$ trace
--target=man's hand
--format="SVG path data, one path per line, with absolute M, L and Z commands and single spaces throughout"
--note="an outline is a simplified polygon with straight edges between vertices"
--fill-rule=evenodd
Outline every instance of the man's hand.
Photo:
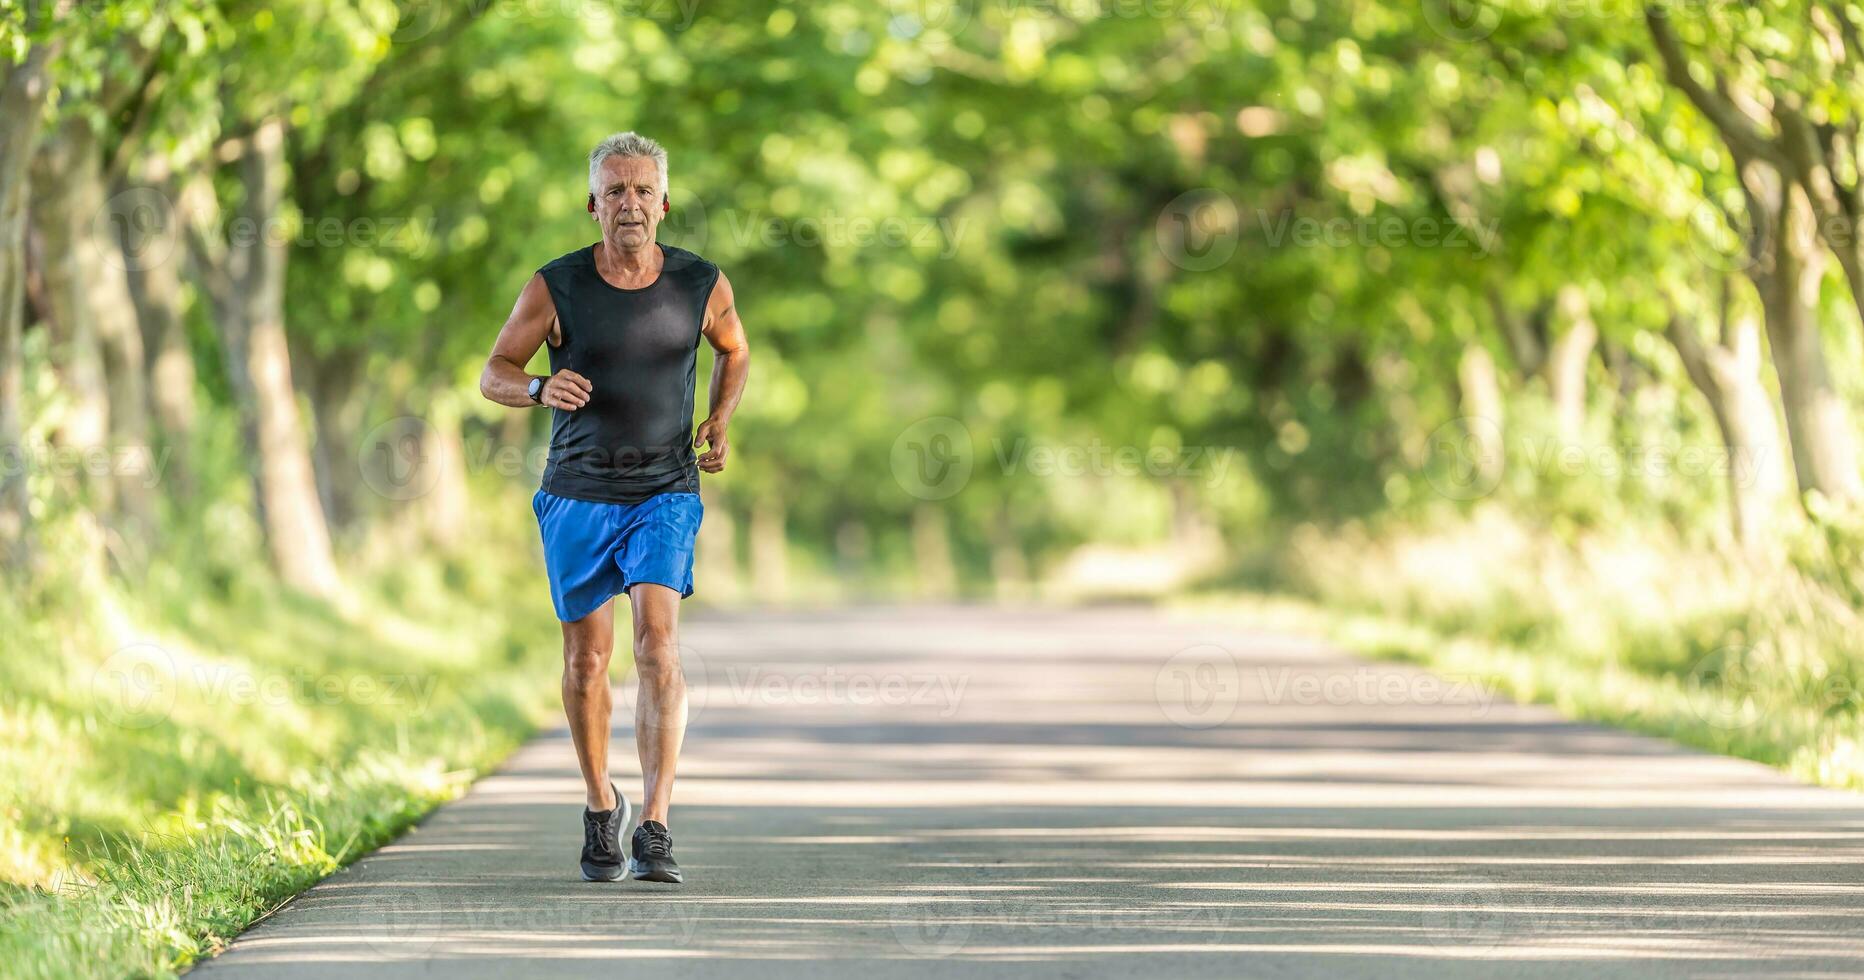
M 729 449 L 725 422 L 713 417 L 707 419 L 697 427 L 693 444 L 694 448 L 709 444 L 708 450 L 697 457 L 697 465 L 700 470 L 709 473 L 719 473 L 724 468 Z
M 540 393 L 540 403 L 545 406 L 571 412 L 575 411 L 587 403 L 592 393 L 592 385 L 586 378 L 572 371 L 564 369 L 547 379 Z

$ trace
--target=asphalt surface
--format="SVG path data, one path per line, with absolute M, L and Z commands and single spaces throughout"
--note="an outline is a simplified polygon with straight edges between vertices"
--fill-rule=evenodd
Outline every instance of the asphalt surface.
M 682 634 L 694 708 L 670 821 L 687 884 L 583 883 L 577 873 L 582 793 L 566 732 L 546 733 L 410 834 L 317 885 L 193 972 L 208 977 L 780 976 L 827 980 L 930 976 L 1359 977 L 1864 976 L 1864 797 L 1802 786 L 1766 767 L 1561 719 L 1546 709 L 1509 704 L 1468 681 L 1358 660 L 1315 641 L 1137 607 L 1095 610 L 873 609 L 693 618 Z M 617 710 L 614 768 L 623 791 L 640 802 L 629 710 Z

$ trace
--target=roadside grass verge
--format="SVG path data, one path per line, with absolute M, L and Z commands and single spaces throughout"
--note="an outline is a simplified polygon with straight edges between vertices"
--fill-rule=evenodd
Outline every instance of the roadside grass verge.
M 1272 563 L 1257 563 L 1245 588 L 1215 584 L 1183 602 L 1207 609 L 1230 609 L 1256 623 L 1317 634 L 1367 656 L 1411 662 L 1442 674 L 1477 680 L 1518 701 L 1549 704 L 1568 717 L 1669 738 L 1688 746 L 1773 765 L 1808 783 L 1864 790 L 1864 617 L 1850 587 L 1851 530 L 1812 526 L 1790 535 L 1777 555 L 1744 557 L 1651 531 L 1555 531 L 1523 524 L 1498 507 L 1479 510 L 1473 520 L 1327 532 L 1305 527 L 1278 544 Z
M 333 601 L 313 601 L 204 555 L 156 563 L 142 582 L 52 581 L 34 597 L 0 596 L 0 601 L 0 764 L 0 961 L 9 977 L 168 975 L 217 950 L 245 927 L 319 879 L 398 835 L 437 804 L 455 796 L 548 718 L 557 682 L 555 628 L 531 565 L 501 548 L 496 562 L 408 547 L 397 561 L 375 561 Z M 53 557 L 53 570 L 82 566 Z

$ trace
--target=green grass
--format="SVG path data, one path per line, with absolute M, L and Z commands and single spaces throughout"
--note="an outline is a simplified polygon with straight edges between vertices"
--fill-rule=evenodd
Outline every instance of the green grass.
M 1294 534 L 1280 549 L 1272 582 L 1287 592 L 1277 596 L 1214 589 L 1191 602 L 1236 610 L 1259 622 L 1320 634 L 1365 655 L 1414 663 L 1440 673 L 1480 680 L 1517 701 L 1550 704 L 1569 717 L 1666 737 L 1689 746 L 1774 765 L 1809 783 L 1864 790 L 1864 658 L 1859 607 L 1841 570 L 1850 533 L 1812 525 L 1789 533 L 1777 554 L 1744 556 L 1656 531 L 1552 531 L 1513 519 L 1501 507 L 1487 507 L 1468 520 Z
M 161 561 L 135 583 L 86 578 L 45 582 L 35 598 L 0 601 L 0 781 L 0 960 L 8 976 L 167 975 L 216 950 L 248 925 L 322 877 L 397 835 L 502 758 L 550 714 L 557 678 L 554 628 L 546 595 L 527 561 L 484 562 L 459 554 L 379 562 L 377 571 L 355 573 L 336 602 L 312 601 L 279 589 L 265 576 L 218 565 L 214 556 Z M 50 569 L 85 567 L 67 555 L 53 555 Z M 432 552 L 409 543 L 390 555 Z

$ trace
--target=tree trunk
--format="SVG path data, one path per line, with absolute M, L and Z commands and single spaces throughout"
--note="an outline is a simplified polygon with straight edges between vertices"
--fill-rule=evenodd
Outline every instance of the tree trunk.
M 196 415 L 196 371 L 186 327 L 178 221 L 174 206 L 176 185 L 161 155 L 152 155 L 142 173 L 142 186 L 119 185 L 118 200 L 131 195 L 143 196 L 154 213 L 134 218 L 141 232 L 162 237 L 139 242 L 139 248 L 125 249 L 130 290 L 136 309 L 146 356 L 154 420 L 171 455 L 170 469 L 185 483 L 192 469 L 185 457 L 193 435 Z
M 1864 188 L 1855 157 L 1859 128 L 1855 116 L 1843 122 L 1815 123 L 1795 98 L 1784 93 L 1775 98 L 1770 110 L 1780 126 L 1779 144 L 1782 156 L 1805 191 L 1822 240 L 1837 259 L 1860 317 L 1864 321 L 1864 237 Z
M 754 587 L 761 602 L 780 603 L 787 599 L 789 589 L 785 507 L 781 498 L 773 491 L 767 489 L 759 495 L 752 509 L 750 532 L 750 557 L 753 568 Z
M 842 588 L 853 590 L 867 580 L 871 561 L 871 539 L 866 525 L 857 518 L 847 517 L 838 524 L 835 535 L 835 552 L 837 576 Z
M 1723 284 L 1720 343 L 1704 343 L 1695 324 L 1673 312 L 1666 331 L 1689 377 L 1708 403 L 1727 451 L 1727 479 L 1732 525 L 1736 539 L 1745 547 L 1754 548 L 1769 543 L 1778 503 L 1786 491 L 1786 472 L 1780 444 L 1778 421 L 1769 395 L 1762 382 L 1759 328 L 1751 319 L 1735 317 L 1729 307 L 1728 288 Z
M 145 350 L 126 267 L 137 263 L 136 253 L 126 253 L 114 212 L 119 202 L 112 200 L 102 164 L 102 149 L 86 122 L 73 121 L 86 135 L 73 141 L 85 147 L 63 175 L 69 187 L 68 210 L 61 215 L 70 225 L 74 279 L 64 285 L 78 289 L 71 305 L 88 305 L 103 363 L 119 527 L 127 541 L 141 548 L 154 528 L 154 490 L 160 471 L 155 464 L 148 422 L 150 411 Z
M 18 64 L 0 66 L 0 568 L 22 569 L 30 562 L 31 548 L 27 453 L 24 438 L 22 339 L 24 316 L 25 250 L 29 164 L 35 154 L 50 84 L 45 67 L 53 52 L 35 45 Z
M 442 393 L 430 404 L 422 434 L 421 460 L 423 466 L 434 467 L 431 489 L 418 499 L 423 526 L 430 542 L 440 546 L 456 545 L 464 539 L 470 516 L 470 495 L 460 411 L 454 399 Z
M 1498 287 L 1491 286 L 1488 293 L 1491 310 L 1521 377 L 1530 378 L 1539 376 L 1547 358 L 1545 336 L 1547 311 L 1545 302 L 1525 316 L 1514 311 L 1509 305 L 1506 297 Z
M 283 125 L 276 118 L 260 122 L 239 150 L 236 169 L 244 191 L 235 232 L 226 242 L 214 241 L 215 228 L 192 228 L 191 247 L 214 304 L 231 386 L 240 405 L 245 438 L 256 465 L 255 491 L 272 565 L 285 583 L 314 595 L 331 595 L 339 585 L 330 540 L 297 401 L 283 319 L 283 287 L 287 243 L 268 231 L 277 217 L 283 193 Z M 204 216 L 213 214 L 212 189 L 203 176 L 189 192 L 200 197 Z
M 727 604 L 740 598 L 743 583 L 737 548 L 737 523 L 727 500 L 715 490 L 708 490 L 702 481 L 701 491 L 705 510 L 697 543 L 697 562 L 708 594 Z
M 957 583 L 950 545 L 948 525 L 943 507 L 929 502 L 921 502 L 914 509 L 912 525 L 912 538 L 919 594 L 928 598 L 949 598 L 957 592 Z
M 415 485 L 407 481 L 438 479 L 438 472 L 427 468 L 431 457 L 424 455 L 438 449 L 433 434 L 412 424 L 392 424 L 380 433 L 395 445 L 364 445 L 364 434 L 359 430 L 365 406 L 359 403 L 365 361 L 362 350 L 344 347 L 316 361 L 306 347 L 300 347 L 293 362 L 309 369 L 296 372 L 306 378 L 314 431 L 312 450 L 319 495 L 329 526 L 337 536 L 356 527 L 364 517 L 368 502 L 361 500 L 364 487 L 375 487 L 395 503 L 420 500 L 409 496 Z M 363 460 L 360 453 L 376 451 L 384 448 L 395 458 Z M 414 419 L 402 401 L 403 420 Z M 380 464 L 383 468 L 364 472 Z
M 71 404 L 55 436 L 61 446 L 85 453 L 103 453 L 108 447 L 110 406 L 98 330 L 78 254 L 80 248 L 75 188 L 68 176 L 81 158 L 95 151 L 88 126 L 74 119 L 45 137 L 33 161 L 31 195 L 34 265 L 43 283 L 44 317 L 52 342 L 48 354 Z M 102 479 L 88 485 L 106 510 L 112 505 L 112 486 Z
M 1018 529 L 1009 506 L 999 506 L 995 517 L 991 548 L 991 567 L 996 597 L 1001 601 L 1013 601 L 1027 598 L 1031 591 L 1028 566 Z
M 1789 103 L 1775 97 L 1771 114 L 1782 130 L 1777 138 L 1761 126 L 1762 101 L 1730 89 L 1724 76 L 1706 86 L 1691 69 L 1689 55 L 1669 23 L 1669 13 L 1653 3 L 1645 8 L 1646 23 L 1670 83 L 1684 93 L 1712 125 L 1735 162 L 1747 204 L 1748 274 L 1760 292 L 1766 328 L 1783 402 L 1794 469 L 1801 492 L 1815 490 L 1837 501 L 1850 502 L 1861 494 L 1852 427 L 1845 407 L 1828 376 L 1817 316 L 1817 296 L 1822 260 L 1807 181 L 1805 136 Z M 1828 187 L 1813 176 L 1808 183 L 1812 192 L 1829 202 Z
M 1461 412 L 1468 421 L 1465 428 L 1474 443 L 1477 472 L 1475 476 L 1483 487 L 1493 487 L 1500 481 L 1505 463 L 1505 451 L 1503 401 L 1494 360 L 1485 346 L 1472 342 L 1466 347 L 1458 365 Z
M 1837 502 L 1858 500 L 1861 491 L 1852 426 L 1845 403 L 1830 379 L 1816 310 L 1824 257 L 1815 239 L 1811 211 L 1799 186 L 1778 181 L 1776 174 L 1777 211 L 1772 217 L 1770 262 L 1757 262 L 1750 271 L 1760 292 L 1774 367 L 1778 378 L 1800 492 L 1816 491 Z
M 1598 335 L 1583 289 L 1569 284 L 1559 292 L 1559 309 L 1567 326 L 1550 347 L 1546 365 L 1547 378 L 1560 438 L 1569 443 L 1578 442 L 1584 434 L 1586 407 L 1586 370 Z

